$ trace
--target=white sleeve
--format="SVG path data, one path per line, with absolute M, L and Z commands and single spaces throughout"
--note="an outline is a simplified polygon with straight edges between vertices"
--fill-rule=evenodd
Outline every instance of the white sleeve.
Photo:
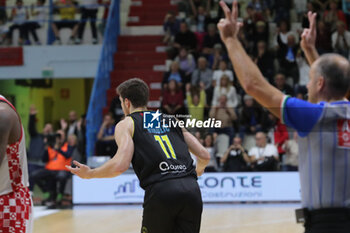
M 248 153 L 249 156 L 257 156 L 256 149 L 256 147 L 254 147 L 250 149 Z

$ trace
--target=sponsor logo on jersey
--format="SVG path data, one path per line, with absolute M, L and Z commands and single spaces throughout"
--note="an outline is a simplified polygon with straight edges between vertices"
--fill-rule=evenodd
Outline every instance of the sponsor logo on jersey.
M 159 164 L 159 169 L 164 173 L 162 174 L 169 173 L 174 173 L 185 172 L 187 168 L 185 165 L 177 164 L 176 165 L 172 164 L 168 164 L 168 163 L 164 161 Z

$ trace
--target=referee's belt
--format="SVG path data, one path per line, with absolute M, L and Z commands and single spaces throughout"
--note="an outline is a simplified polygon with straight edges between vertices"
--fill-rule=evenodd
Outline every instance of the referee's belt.
M 295 210 L 297 223 L 307 223 L 311 224 L 317 222 L 318 222 L 322 219 L 325 218 L 330 221 L 340 221 L 338 220 L 350 221 L 350 208 L 325 208 L 313 210 L 310 210 L 306 208 L 302 208 L 304 209 L 297 209 Z

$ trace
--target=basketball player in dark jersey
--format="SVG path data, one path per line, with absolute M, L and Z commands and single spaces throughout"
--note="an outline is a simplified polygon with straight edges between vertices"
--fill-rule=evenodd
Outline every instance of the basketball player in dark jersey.
M 117 89 L 126 118 L 117 124 L 115 132 L 115 138 L 118 145 L 118 150 L 115 156 L 99 168 L 91 169 L 87 166 L 74 161 L 77 168 L 67 167 L 73 174 L 85 179 L 114 177 L 120 175 L 128 169 L 131 162 L 140 182 L 140 186 L 145 190 L 143 219 L 141 233 L 147 233 L 198 233 L 200 229 L 202 202 L 200 190 L 196 180 L 198 175 L 202 174 L 210 159 L 210 155 L 197 139 L 184 129 L 178 127 L 162 127 L 149 129 L 143 125 L 144 114 L 149 114 L 146 107 L 148 102 L 149 92 L 147 84 L 139 79 L 130 79 L 121 84 Z M 196 156 L 197 162 L 195 167 L 189 153 L 189 149 Z M 157 118 L 157 112 L 152 116 Z

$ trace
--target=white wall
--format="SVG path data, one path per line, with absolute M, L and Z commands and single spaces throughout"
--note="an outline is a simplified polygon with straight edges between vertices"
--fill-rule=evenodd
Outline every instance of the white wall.
M 60 46 L 23 46 L 24 58 L 24 66 L 14 66 L 0 67 L 0 79 L 11 79 L 42 78 L 42 70 L 48 67 L 53 69 L 53 78 L 91 78 L 95 77 L 102 45 L 70 45 L 72 46 L 64 45 Z

